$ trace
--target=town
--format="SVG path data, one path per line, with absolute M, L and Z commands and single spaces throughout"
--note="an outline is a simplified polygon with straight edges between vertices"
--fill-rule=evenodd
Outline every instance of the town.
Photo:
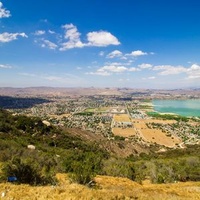
M 44 89 L 37 94 L 37 99 L 32 99 L 35 93 L 33 90 L 25 93 L 17 91 L 12 97 L 2 96 L 6 102 L 11 101 L 11 106 L 13 99 L 15 107 L 10 106 L 8 109 L 14 114 L 24 114 L 28 116 L 35 116 L 40 117 L 47 126 L 54 125 L 70 129 L 74 128 L 90 132 L 96 135 L 100 135 L 110 140 L 120 140 L 129 141 L 147 146 L 154 145 L 159 145 L 160 147 L 177 148 L 183 148 L 188 144 L 199 144 L 200 138 L 200 120 L 198 117 L 185 119 L 171 116 L 170 119 L 163 116 L 155 116 L 151 114 L 156 112 L 154 112 L 152 101 L 153 98 L 167 99 L 170 98 L 199 98 L 199 93 L 182 91 L 177 93 L 168 91 L 166 92 L 136 91 L 135 93 L 127 89 L 115 90 L 108 89 L 97 91 L 90 89 L 87 95 L 81 94 L 81 92 L 75 93 L 70 93 L 60 92 L 57 89 L 57 93 L 48 91 L 48 93 L 41 93 Z

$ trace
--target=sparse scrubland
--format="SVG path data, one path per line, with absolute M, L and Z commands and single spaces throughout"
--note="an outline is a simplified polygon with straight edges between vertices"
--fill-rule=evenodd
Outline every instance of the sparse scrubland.
M 101 144 L 101 139 L 95 142 L 88 139 L 84 139 L 75 134 L 70 133 L 63 129 L 53 126 L 48 126 L 43 123 L 40 118 L 17 115 L 13 115 L 6 110 L 0 110 L 0 192 L 6 192 L 8 198 L 19 199 L 34 199 L 33 190 L 35 191 L 35 199 L 136 199 L 147 199 L 150 194 L 154 200 L 160 195 L 161 199 L 174 199 L 189 198 L 196 199 L 200 198 L 199 188 L 200 174 L 200 145 L 195 145 L 187 146 L 187 148 L 170 150 L 162 153 L 155 153 L 155 146 L 146 147 L 146 153 L 136 152 L 125 158 L 111 152 Z M 16 184 L 7 183 L 7 176 L 16 176 L 17 180 Z M 123 149 L 125 144 L 123 140 L 115 140 Z M 197 181 L 194 183 L 178 183 L 176 182 Z M 22 184 L 28 184 L 34 186 L 35 190 L 28 186 Z M 35 147 L 31 149 L 27 148 L 29 144 Z M 19 198 L 20 192 L 25 196 Z M 165 183 L 163 186 L 157 183 Z M 144 184 L 146 180 L 149 184 Z M 41 193 L 46 189 L 46 193 Z M 64 174 L 59 177 L 60 173 Z M 81 186 L 77 184 L 86 185 Z

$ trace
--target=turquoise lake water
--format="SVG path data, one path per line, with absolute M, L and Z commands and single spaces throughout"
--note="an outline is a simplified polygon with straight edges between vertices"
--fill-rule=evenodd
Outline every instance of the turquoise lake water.
M 174 113 L 183 116 L 200 116 L 200 99 L 197 99 L 193 100 L 154 100 L 152 101 L 153 105 L 155 111 L 162 113 Z

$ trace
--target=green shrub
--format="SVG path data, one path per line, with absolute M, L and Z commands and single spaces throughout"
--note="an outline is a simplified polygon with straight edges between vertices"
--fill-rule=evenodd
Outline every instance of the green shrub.
M 19 183 L 34 185 L 42 185 L 51 184 L 55 183 L 55 179 L 51 176 L 46 176 L 40 172 L 42 172 L 42 170 L 38 163 L 32 159 L 28 159 L 24 160 L 20 158 L 16 158 L 12 160 L 14 161 L 10 161 L 5 164 L 2 171 L 3 171 L 3 174 L 4 178 L 11 176 L 13 176 L 17 177 L 18 184 Z
M 117 158 L 111 157 L 110 159 L 104 160 L 103 165 L 102 173 L 105 175 L 107 175 L 117 177 L 125 177 L 130 179 L 133 180 L 135 179 L 135 169 L 133 167 L 133 163 L 129 162 L 124 159 Z
M 73 171 L 74 172 L 70 173 L 70 177 L 72 181 L 77 183 L 85 185 L 91 183 L 89 182 L 93 181 L 93 179 L 95 175 L 94 171 L 92 169 L 92 165 L 90 163 L 86 162 L 87 163 L 83 163 L 76 161 L 73 163 Z
M 102 163 L 103 155 L 99 152 L 88 152 L 76 151 L 75 153 L 71 153 L 71 155 L 68 155 L 68 158 L 66 158 L 64 163 L 65 165 L 66 172 L 70 173 L 70 177 L 73 182 L 77 182 L 77 183 L 86 185 L 87 184 L 92 181 L 96 174 L 101 172 Z

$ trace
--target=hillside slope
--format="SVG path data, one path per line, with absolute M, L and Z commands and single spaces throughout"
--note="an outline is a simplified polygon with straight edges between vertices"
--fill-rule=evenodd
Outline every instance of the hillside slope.
M 126 199 L 151 200 L 156 200 L 160 199 L 165 200 L 169 199 L 172 200 L 200 199 L 200 182 L 187 182 L 183 183 L 163 184 L 153 184 L 145 183 L 142 185 L 125 178 L 117 178 L 106 176 L 97 176 L 95 179 L 97 183 L 97 188 L 93 189 L 78 184 L 72 183 L 71 184 L 66 174 L 57 174 L 57 178 L 59 179 L 59 183 L 55 186 L 48 186 L 32 187 L 28 185 L 16 185 L 5 183 L 0 184 L 0 194 L 2 198 L 6 200 L 10 199 L 21 200 L 47 200 L 45 199 L 52 200 L 103 200 L 122 200 Z
M 135 143 L 130 149 L 124 140 L 116 140 L 110 141 L 103 137 L 89 132 L 72 129 L 64 130 L 57 127 L 45 125 L 39 118 L 13 115 L 5 110 L 0 110 L 0 166 L 0 197 L 7 199 L 71 199 L 200 199 L 200 146 L 195 144 L 184 149 L 177 149 L 171 150 L 161 153 L 157 153 L 151 149 L 147 152 Z M 17 176 L 19 185 L 10 184 L 6 182 L 8 176 Z M 79 183 L 87 185 L 92 180 L 97 181 L 94 189 L 75 183 Z M 147 180 L 153 183 L 166 183 L 164 184 L 148 184 L 140 185 Z M 34 145 L 36 149 L 27 149 L 28 144 Z M 69 174 L 70 180 L 66 176 L 64 173 Z M 183 180 L 184 183 L 175 183 Z M 58 183 L 55 177 L 57 173 Z M 33 187 L 24 184 L 35 185 Z M 196 182 L 185 182 L 186 181 L 198 181 Z

